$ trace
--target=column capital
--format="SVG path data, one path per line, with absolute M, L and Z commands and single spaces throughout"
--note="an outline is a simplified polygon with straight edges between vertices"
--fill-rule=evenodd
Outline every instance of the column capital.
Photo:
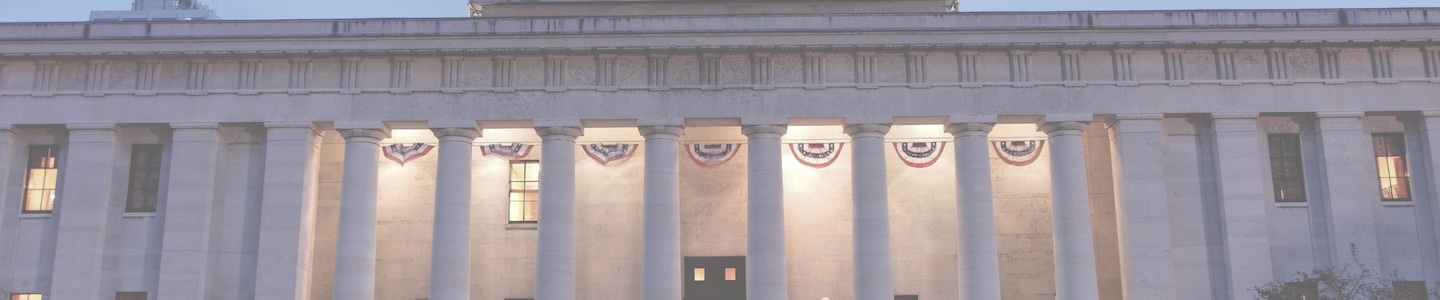
M 538 135 L 544 140 L 552 140 L 557 139 L 570 140 L 572 141 L 581 136 L 583 136 L 583 131 L 581 127 L 558 126 L 552 127 L 536 127 L 535 129 Z
M 640 134 L 647 139 L 656 138 L 661 138 L 668 135 L 672 139 L 676 138 L 684 134 L 684 126 L 664 125 L 653 125 L 651 126 L 640 126 L 639 128 Z
M 71 131 L 114 131 L 118 130 L 118 126 L 115 124 L 67 124 L 66 128 Z
M 1123 131 L 1130 132 L 1138 131 L 1161 132 L 1160 123 L 1164 116 L 1163 114 L 1118 114 L 1109 122 L 1105 124 L 1107 129 L 1114 130 L 1121 124 L 1125 124 Z M 1152 128 L 1147 128 L 1137 129 L 1136 127 L 1141 125 L 1148 125 Z
M 441 140 L 452 139 L 461 139 L 465 141 L 472 141 L 481 136 L 480 131 L 474 128 L 464 128 L 448 127 L 446 128 L 433 128 L 431 129 L 434 135 Z
M 362 141 L 365 139 L 373 139 L 376 143 L 385 138 L 389 137 L 388 130 L 374 129 L 336 129 L 347 142 L 358 141 Z
M 1260 115 L 1257 113 L 1213 113 L 1209 115 L 1211 120 L 1245 119 L 1257 119 Z
M 172 123 L 168 126 L 173 130 L 177 131 L 184 130 L 217 130 L 221 127 L 219 123 Z
M 1072 134 L 1078 135 L 1084 132 L 1088 127 L 1088 122 L 1066 121 L 1061 122 L 1047 122 L 1040 126 L 1039 130 L 1052 137 L 1057 135 Z
M 1424 111 L 1420 112 L 1420 116 L 1422 117 L 1429 118 L 1440 118 L 1440 110 L 1433 110 L 1429 111 Z M 4 125 L 0 125 L 1 126 L 6 126 Z
M 480 129 L 479 122 L 472 120 L 431 120 L 427 122 L 427 127 L 431 129 L 439 129 L 454 128 L 467 129 L 479 131 Z
M 13 125 L 11 124 L 0 124 L 0 132 L 8 132 L 13 130 Z
M 742 126 L 742 134 L 748 137 L 753 137 L 758 134 L 769 134 L 782 135 L 787 134 L 788 126 L 783 124 L 774 124 L 770 125 L 746 125 Z
M 988 137 L 988 135 L 993 129 L 995 123 L 952 123 L 945 127 L 945 132 L 957 137 L 968 136 L 975 136 Z
M 1314 116 L 1315 120 L 1328 119 L 1343 119 L 1345 118 L 1356 119 L 1360 118 L 1364 116 L 1364 112 L 1317 112 Z
M 885 134 L 887 134 L 890 129 L 890 124 L 853 124 L 844 126 L 844 132 L 853 138 L 866 137 L 878 137 L 883 138 Z

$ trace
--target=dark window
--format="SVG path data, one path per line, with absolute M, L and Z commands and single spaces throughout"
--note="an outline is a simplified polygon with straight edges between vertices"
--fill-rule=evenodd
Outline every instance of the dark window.
M 919 300 L 919 299 L 918 295 L 896 295 L 894 299 L 897 300 Z
M 1380 191 L 1383 201 L 1409 201 L 1411 197 L 1409 172 L 1407 167 L 1405 142 L 1403 135 L 1396 133 L 1387 133 L 1373 135 L 1374 147 L 1380 184 Z
M 511 162 L 511 166 L 509 194 L 509 223 L 532 223 L 538 221 L 539 183 L 539 160 L 520 160 Z
M 56 146 L 35 146 L 30 148 L 27 164 L 24 201 L 22 213 L 47 213 L 52 211 L 56 194 L 56 189 L 58 178 L 58 159 L 60 148 Z
M 1268 136 L 1274 198 L 1278 202 L 1306 202 L 1306 197 L 1303 164 L 1299 135 L 1295 134 L 1272 134 Z
M 116 295 L 115 300 L 148 300 L 148 296 L 147 292 L 117 292 Z
M 162 145 L 134 145 L 132 152 L 129 179 L 129 187 L 126 205 L 126 212 L 155 212 L 160 183 Z
M 1311 281 L 1303 281 L 1301 282 L 1285 282 L 1283 290 L 1283 295 L 1278 299 L 1267 299 L 1270 300 L 1308 299 L 1321 299 L 1317 282 Z
M 1396 294 L 1396 300 L 1427 300 L 1428 292 L 1425 281 L 1397 281 L 1393 283 Z
M 36 293 L 16 293 L 11 295 L 9 300 L 43 300 L 42 294 Z

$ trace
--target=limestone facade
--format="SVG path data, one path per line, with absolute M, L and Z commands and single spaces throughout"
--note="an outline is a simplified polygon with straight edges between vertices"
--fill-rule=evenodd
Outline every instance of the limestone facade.
M 1358 9 L 1354 10 L 710 15 L 663 16 L 0 24 L 0 279 L 0 292 L 41 294 L 48 299 L 113 299 L 116 292 L 146 292 L 150 299 L 435 299 L 667 299 L 682 274 L 643 268 L 683 257 L 748 256 L 748 288 L 752 299 L 878 299 L 913 294 L 926 299 L 1250 299 L 1247 288 L 1294 273 L 1348 262 L 1352 246 L 1361 262 L 1414 281 L 1440 282 L 1440 173 L 1440 100 L 1440 19 L 1440 9 Z M 538 145 L 527 158 L 541 160 L 541 218 L 537 224 L 509 222 L 510 162 L 477 150 L 495 142 Z M 1269 141 L 1270 134 L 1299 135 L 1307 201 L 1274 200 Z M 1399 134 L 1405 146 L 1411 193 L 1409 201 L 1382 201 L 1373 141 L 1374 134 Z M 155 212 L 127 212 L 133 145 L 163 145 Z M 32 148 L 60 147 L 54 210 L 22 213 Z M 784 148 L 785 143 L 846 143 L 837 162 L 823 168 L 804 166 Z M 730 162 L 709 169 L 689 162 L 682 146 L 696 143 L 745 143 Z M 947 149 L 933 166 L 910 168 L 894 153 L 893 142 L 946 142 Z M 987 141 L 1045 140 L 1042 156 L 1025 167 L 1005 163 Z M 575 146 L 596 143 L 642 144 L 631 160 L 602 166 Z M 397 143 L 427 143 L 440 148 L 402 166 L 379 156 L 376 148 Z

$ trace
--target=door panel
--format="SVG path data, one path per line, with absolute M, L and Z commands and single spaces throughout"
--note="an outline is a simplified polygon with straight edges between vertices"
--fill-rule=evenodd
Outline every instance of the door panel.
M 745 300 L 745 257 L 684 257 L 684 300 Z

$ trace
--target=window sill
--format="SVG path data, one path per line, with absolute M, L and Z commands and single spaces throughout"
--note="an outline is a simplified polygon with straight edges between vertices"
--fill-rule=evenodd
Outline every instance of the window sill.
M 1276 202 L 1274 207 L 1281 208 L 1303 208 L 1309 206 L 1308 202 Z
M 1381 201 L 1382 206 L 1387 207 L 1414 207 L 1414 201 Z
M 157 213 L 153 212 L 127 212 L 123 214 L 123 218 L 152 218 L 156 217 Z
M 50 213 L 21 213 L 19 216 L 20 219 L 47 219 L 51 218 L 52 214 Z
M 508 230 L 510 229 L 517 230 L 533 230 L 538 229 L 538 223 L 507 223 L 504 228 Z

